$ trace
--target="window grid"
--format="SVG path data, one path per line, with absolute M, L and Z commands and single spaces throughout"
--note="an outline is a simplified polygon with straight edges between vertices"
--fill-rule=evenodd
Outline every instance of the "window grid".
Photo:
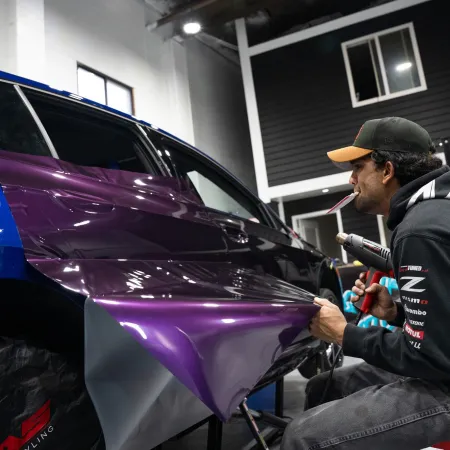
M 341 45 L 350 93 L 352 103 L 353 107 L 359 107 L 424 91 L 427 89 L 425 77 L 414 27 L 412 22 L 358 38 L 344 42 Z M 401 31 L 408 30 L 410 35 L 414 59 L 417 69 L 420 82 L 419 86 L 391 93 L 379 38 L 385 35 Z M 348 49 L 363 44 L 368 44 L 371 54 L 373 69 L 377 84 L 378 96 L 367 100 L 359 101 L 356 96 L 356 92 L 348 53 Z M 380 67 L 382 85 L 384 89 L 384 95 L 380 90 L 380 82 L 375 65 L 375 55 L 373 55 L 373 50 L 370 44 L 371 40 L 375 42 L 376 52 L 378 56 L 378 63 Z
M 131 115 L 135 115 L 134 98 L 134 92 L 132 88 L 124 84 L 95 70 L 81 64 L 78 64 L 77 68 L 78 94 L 86 98 L 96 101 L 99 101 L 94 98 L 90 98 L 80 91 L 80 69 L 102 79 L 103 83 L 103 95 L 105 100 L 99 102 L 116 109 L 121 109 L 111 104 L 108 94 L 108 84 L 117 86 L 121 88 L 129 93 L 129 111 L 122 111 Z

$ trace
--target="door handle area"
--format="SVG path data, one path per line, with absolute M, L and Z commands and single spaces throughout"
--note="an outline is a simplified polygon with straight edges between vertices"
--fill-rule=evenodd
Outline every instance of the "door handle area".
M 222 228 L 223 230 L 227 235 L 230 240 L 236 243 L 243 245 L 247 244 L 249 242 L 249 238 L 248 234 L 240 229 L 222 224 Z

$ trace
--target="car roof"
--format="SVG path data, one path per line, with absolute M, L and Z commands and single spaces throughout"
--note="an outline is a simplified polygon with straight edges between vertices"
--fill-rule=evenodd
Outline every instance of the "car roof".
M 217 165 L 236 181 L 250 194 L 254 197 L 257 197 L 233 174 L 212 157 L 174 135 L 134 116 L 115 109 L 108 106 L 83 97 L 77 94 L 51 86 L 41 82 L 36 81 L 9 73 L 8 72 L 0 71 L 0 81 L 5 81 L 25 86 L 52 94 L 68 98 L 92 107 L 104 110 L 106 112 L 123 117 L 134 122 L 145 126 L 150 127 L 159 133 L 179 142 L 205 157 Z

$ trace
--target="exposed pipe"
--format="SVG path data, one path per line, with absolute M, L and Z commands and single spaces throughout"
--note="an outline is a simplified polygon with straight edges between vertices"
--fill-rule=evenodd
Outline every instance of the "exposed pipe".
M 223 46 L 220 44 L 214 44 L 207 38 L 210 36 L 205 33 L 200 33 L 193 37 L 203 44 L 222 57 L 234 64 L 238 67 L 240 67 L 240 63 L 239 58 L 237 52 L 229 52 L 224 48 L 220 48 Z
M 193 12 L 203 8 L 211 4 L 212 4 L 217 2 L 221 0 L 199 0 L 192 3 L 184 8 L 169 14 L 154 22 L 146 25 L 146 27 L 148 30 L 152 31 L 166 24 Z
M 216 43 L 216 44 L 234 51 L 234 52 L 238 52 L 238 46 L 223 40 L 215 36 L 208 33 L 203 32 L 202 35 L 206 37 L 206 39 L 207 39 Z

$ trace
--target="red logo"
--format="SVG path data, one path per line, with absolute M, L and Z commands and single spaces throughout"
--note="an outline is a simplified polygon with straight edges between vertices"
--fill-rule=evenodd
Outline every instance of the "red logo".
M 362 130 L 364 125 L 362 126 L 361 127 L 357 135 L 356 136 L 355 140 L 357 140 Z
M 405 330 L 411 337 L 422 340 L 424 339 L 424 332 L 422 331 L 418 331 L 413 329 L 407 324 L 405 324 Z
M 36 436 L 41 430 L 47 426 L 50 421 L 50 400 L 48 400 L 41 408 L 28 419 L 23 422 L 21 428 L 22 437 L 10 436 L 0 444 L 0 450 L 20 450 L 25 444 Z

